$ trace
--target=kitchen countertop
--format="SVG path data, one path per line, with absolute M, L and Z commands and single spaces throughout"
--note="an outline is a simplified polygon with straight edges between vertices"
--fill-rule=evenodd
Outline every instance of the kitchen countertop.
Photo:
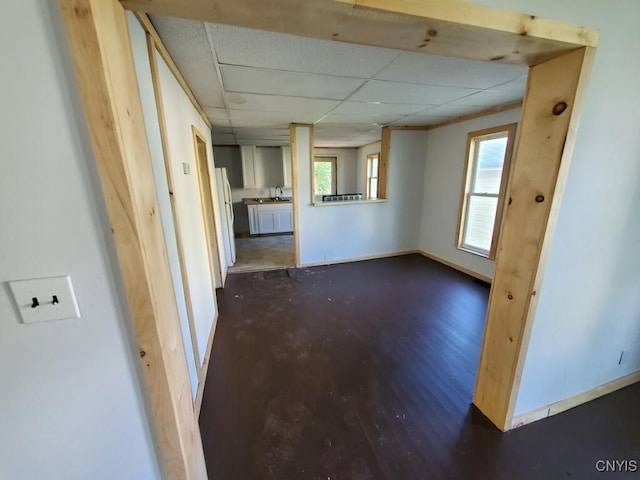
M 242 202 L 246 205 L 250 205 L 273 204 L 292 204 L 292 198 L 288 197 L 284 197 L 284 198 L 280 200 L 276 200 L 268 197 L 261 198 L 244 198 Z

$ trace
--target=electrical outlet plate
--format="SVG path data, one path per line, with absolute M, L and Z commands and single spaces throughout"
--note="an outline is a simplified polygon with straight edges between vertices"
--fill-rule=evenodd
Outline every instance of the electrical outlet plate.
M 71 281 L 70 276 L 44 278 L 10 281 L 9 284 L 22 319 L 23 323 L 31 323 L 72 318 L 80 318 L 80 313 Z M 57 303 L 53 300 L 55 295 Z

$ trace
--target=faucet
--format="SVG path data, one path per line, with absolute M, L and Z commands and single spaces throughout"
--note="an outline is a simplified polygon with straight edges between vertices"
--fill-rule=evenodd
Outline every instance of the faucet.
M 276 200 L 280 200 L 282 199 L 284 195 L 283 192 L 283 188 L 280 186 L 276 186 L 275 188 Z M 278 195 L 278 190 L 280 191 L 280 195 Z

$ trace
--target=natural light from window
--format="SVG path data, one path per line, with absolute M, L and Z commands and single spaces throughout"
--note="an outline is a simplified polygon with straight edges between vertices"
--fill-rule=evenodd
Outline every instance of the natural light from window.
M 461 226 L 458 244 L 460 248 L 488 257 L 494 258 L 497 236 L 499 228 L 501 207 L 506 187 L 513 134 L 515 130 L 515 125 L 496 128 L 482 132 L 473 132 L 469 134 L 468 145 L 467 171 L 466 186 L 460 221 Z
M 366 195 L 366 199 L 378 199 L 378 187 L 379 165 L 379 154 L 375 153 L 367 156 L 367 172 Z

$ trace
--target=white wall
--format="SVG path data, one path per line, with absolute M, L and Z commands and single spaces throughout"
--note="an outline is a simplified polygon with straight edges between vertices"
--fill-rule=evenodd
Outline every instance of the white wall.
M 342 194 L 357 193 L 357 149 L 353 148 L 316 148 L 314 150 L 314 156 L 323 156 L 336 157 L 337 179 L 337 194 Z
M 176 300 L 192 393 L 195 399 L 198 387 L 198 369 L 190 332 L 185 293 L 180 267 L 180 263 L 166 172 L 162 147 L 159 120 L 156 104 L 145 32 L 132 12 L 128 12 L 127 16 L 139 90 L 142 104 L 157 193 L 160 212 Z
M 640 220 L 638 209 L 640 202 L 640 97 L 637 92 L 640 67 L 636 53 L 640 48 L 640 38 L 637 34 L 637 20 L 640 16 L 640 3 L 635 0 L 618 0 L 613 9 L 610 3 L 581 0 L 540 0 L 536 2 L 525 0 L 482 0 L 487 5 L 521 10 L 531 14 L 558 19 L 600 29 L 601 34 L 576 145 L 540 297 L 515 413 L 520 413 L 564 399 L 640 369 Z M 630 348 L 629 360 L 618 366 L 621 349 Z
M 366 194 L 367 172 L 367 156 L 373 153 L 380 153 L 381 149 L 381 142 L 377 142 L 361 147 L 357 148 L 356 176 L 356 192 Z
M 328 206 L 312 206 L 310 202 L 311 197 L 309 127 L 299 126 L 297 130 L 297 165 L 298 197 L 294 200 L 299 202 L 301 259 L 302 264 L 344 260 L 405 251 L 415 249 L 418 241 L 422 201 L 422 179 L 424 175 L 424 159 L 426 147 L 426 135 L 424 131 L 392 131 L 389 167 L 389 199 L 385 202 L 376 202 L 353 204 L 344 203 Z
M 115 255 L 115 251 L 63 29 L 55 1 L 6 2 L 0 21 L 0 56 L 3 63 L 0 122 L 0 310 L 0 415 L 0 479 L 131 480 L 160 478 L 141 387 L 142 376 Z M 9 280 L 57 275 L 70 274 L 74 286 L 82 318 L 22 325 L 6 284 Z
M 491 278 L 493 274 L 495 261 L 460 250 L 455 246 L 459 212 L 459 205 L 465 161 L 467 136 L 469 132 L 516 122 L 519 122 L 521 109 L 515 109 L 427 131 L 427 147 L 422 216 L 419 249 L 475 272 Z
M 191 128 L 193 124 L 207 141 L 207 154 L 213 169 L 211 139 L 211 132 L 191 103 L 178 82 L 160 55 L 156 51 L 156 59 L 158 63 L 158 73 L 165 115 L 167 140 L 173 178 L 174 197 L 177 214 L 177 223 L 181 233 L 184 259 L 188 280 L 199 358 L 199 368 L 203 362 L 210 333 L 213 329 L 217 306 L 214 294 L 207 250 L 207 241 L 198 180 L 198 172 Z M 183 163 L 189 163 L 191 174 L 184 174 Z M 212 185 L 215 198 L 215 181 Z

